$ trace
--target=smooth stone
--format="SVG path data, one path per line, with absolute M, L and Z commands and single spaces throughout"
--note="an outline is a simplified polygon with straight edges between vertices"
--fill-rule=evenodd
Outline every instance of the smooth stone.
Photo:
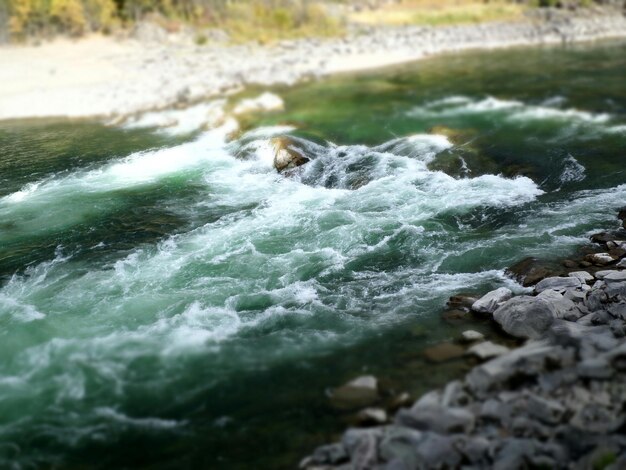
M 473 330 L 466 330 L 461 333 L 462 340 L 466 342 L 471 342 L 483 340 L 485 337 L 483 334 L 477 331 Z
M 584 281 L 576 277 L 550 277 L 542 280 L 536 285 L 534 289 L 535 293 L 540 293 L 548 289 L 557 291 L 562 293 L 571 288 L 580 288 Z
M 438 363 L 439 362 L 443 362 L 459 358 L 463 356 L 466 351 L 461 347 L 452 343 L 442 343 L 428 348 L 424 349 L 424 355 L 426 359 L 432 362 Z
M 513 294 L 511 290 L 504 287 L 502 287 L 491 291 L 483 296 L 472 305 L 472 310 L 479 313 L 492 314 L 498 307 L 500 305 L 511 298 Z
M 320 465 L 327 464 L 336 465 L 348 460 L 348 453 L 342 444 L 336 443 L 321 446 L 316 449 L 315 450 L 307 463 L 322 464 Z
M 379 397 L 377 379 L 373 376 L 362 376 L 351 381 L 342 386 L 335 389 L 332 393 L 330 398 L 333 406 L 342 409 L 356 408 L 369 405 L 377 401 Z
M 510 351 L 510 349 L 504 346 L 496 344 L 490 341 L 486 341 L 481 343 L 480 343 L 473 346 L 468 349 L 467 354 L 473 355 L 477 357 L 482 360 L 485 360 L 504 355 Z
M 626 269 L 626 258 L 625 258 L 621 260 L 616 265 L 616 267 L 619 268 Z
M 361 424 L 383 424 L 387 422 L 388 418 L 387 414 L 385 410 L 380 408 L 365 408 L 357 413 L 356 417 L 358 422 Z
M 511 335 L 519 338 L 534 339 L 541 337 L 548 329 L 554 321 L 556 317 L 553 307 L 545 300 L 530 296 L 519 296 L 510 300 L 500 307 L 494 313 L 494 319 L 503 329 L 503 330 Z
M 601 270 L 599 271 L 598 271 L 594 274 L 595 278 L 599 280 L 603 280 L 605 277 L 605 276 L 614 272 L 616 271 L 612 270 Z
M 626 281 L 626 271 L 612 271 L 604 276 L 604 281 L 607 282 L 622 282 Z
M 366 429 L 350 429 L 344 433 L 341 442 L 349 455 L 352 468 L 364 469 L 375 468 L 378 460 L 378 445 L 379 441 L 382 437 L 382 430 L 378 428 L 370 428 Z
M 567 275 L 570 277 L 574 277 L 577 278 L 583 283 L 590 282 L 594 280 L 594 276 L 589 273 L 586 271 L 574 271 L 576 272 L 571 272 Z
M 589 358 L 578 363 L 576 368 L 578 375 L 584 378 L 595 379 L 610 379 L 615 373 L 610 363 L 606 358 L 598 357 L 596 358 Z

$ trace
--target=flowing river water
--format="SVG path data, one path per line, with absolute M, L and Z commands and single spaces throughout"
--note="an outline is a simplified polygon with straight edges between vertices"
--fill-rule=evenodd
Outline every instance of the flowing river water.
M 21 121 L 0 123 L 0 468 L 134 468 L 167 469 L 191 468 L 266 469 L 294 468 L 299 458 L 343 429 L 346 418 L 328 406 L 327 390 L 365 372 L 379 376 L 388 389 L 418 393 L 463 373 L 464 362 L 433 366 L 422 359 L 422 348 L 457 335 L 459 329 L 440 320 L 447 297 L 460 291 L 481 291 L 499 285 L 522 289 L 503 274 L 506 267 L 528 255 L 555 261 L 574 253 L 593 231 L 616 226 L 614 210 L 626 202 L 626 43 L 620 42 L 566 47 L 530 48 L 449 55 L 387 70 L 333 78 L 279 90 L 287 110 L 247 120 L 248 132 L 227 143 L 223 129 L 197 133 L 183 125 L 176 135 L 147 128 L 117 128 L 89 122 Z M 287 133 L 299 139 L 312 161 L 290 176 L 279 175 L 272 167 L 269 137 Z

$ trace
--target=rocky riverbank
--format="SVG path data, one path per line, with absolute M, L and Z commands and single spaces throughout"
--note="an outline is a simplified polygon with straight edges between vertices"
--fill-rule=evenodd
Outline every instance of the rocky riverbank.
M 358 27 L 349 32 L 347 37 L 334 39 L 306 39 L 280 42 L 272 46 L 253 44 L 232 46 L 216 43 L 200 46 L 184 40 L 165 41 L 161 34 L 145 34 L 121 41 L 110 38 L 97 38 L 76 43 L 53 43 L 35 47 L 6 47 L 0 50 L 0 63 L 10 63 L 11 67 L 0 68 L 0 119 L 61 116 L 66 117 L 100 117 L 119 118 L 150 110 L 185 106 L 214 97 L 227 96 L 251 85 L 263 87 L 297 82 L 330 74 L 401 63 L 436 54 L 478 48 L 498 48 L 522 45 L 564 43 L 626 36 L 626 17 L 621 7 L 608 6 L 574 12 L 548 9 L 535 11 L 523 21 L 440 27 Z
M 379 425 L 349 429 L 338 443 L 321 446 L 302 462 L 302 467 L 309 469 L 350 468 L 354 469 L 491 468 L 508 470 L 525 468 L 626 469 L 626 296 L 626 211 L 625 207 L 618 213 L 624 228 L 592 236 L 594 247 L 580 259 L 564 260 L 562 276 L 555 276 L 546 268 L 527 260 L 510 271 L 520 282 L 533 285 L 531 294 L 516 296 L 508 289 L 500 288 L 476 299 L 459 296 L 451 298 L 453 308 L 465 314 L 491 318 L 510 338 L 525 343 L 514 349 L 486 341 L 481 334 L 470 330 L 463 333 L 458 349 L 484 362 L 471 369 L 464 379 L 450 382 L 442 389 L 427 393 L 414 403 L 399 409 L 388 425 L 383 409 L 367 408 L 358 413 Z M 361 377 L 333 391 L 339 398 L 367 403 L 377 396 L 377 380 L 373 377 Z

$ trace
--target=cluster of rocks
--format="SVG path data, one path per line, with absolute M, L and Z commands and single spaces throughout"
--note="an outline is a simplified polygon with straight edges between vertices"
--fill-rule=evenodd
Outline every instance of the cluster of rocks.
M 467 351 L 483 362 L 471 369 L 464 379 L 450 382 L 443 389 L 427 393 L 409 407 L 400 408 L 388 425 L 387 417 L 367 411 L 374 426 L 352 428 L 345 432 L 340 442 L 319 447 L 300 466 L 311 470 L 332 468 L 408 470 L 413 469 L 522 469 L 531 468 L 594 469 L 598 468 L 616 470 L 626 467 L 626 230 L 593 237 L 605 251 L 589 255 L 578 263 L 589 268 L 572 271 L 565 276 L 541 278 L 536 284 L 531 295 L 514 296 L 508 288 L 499 288 L 472 302 L 470 307 L 474 314 L 491 318 L 510 336 L 525 343 L 513 350 L 487 341 L 479 332 L 465 331 L 463 340 L 473 345 Z M 337 390 L 343 396 L 370 397 L 376 385 L 374 377 L 354 381 Z M 626 208 L 619 213 L 623 224 L 626 219 Z

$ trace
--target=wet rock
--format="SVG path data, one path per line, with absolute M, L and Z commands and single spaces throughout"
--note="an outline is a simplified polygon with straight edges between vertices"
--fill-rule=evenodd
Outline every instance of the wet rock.
M 465 309 L 469 310 L 472 306 L 478 299 L 474 296 L 466 294 L 458 294 L 449 298 L 447 303 L 448 307 L 452 310 L 457 309 Z
M 379 398 L 377 379 L 373 376 L 363 376 L 349 382 L 342 386 L 337 388 L 332 392 L 331 399 L 331 404 L 335 407 L 341 409 L 351 409 L 366 406 L 376 402 Z
M 549 289 L 562 293 L 571 288 L 580 288 L 583 282 L 582 280 L 577 277 L 550 277 L 542 280 L 535 286 L 534 290 L 537 294 Z
M 447 310 L 442 313 L 442 318 L 446 323 L 453 324 L 458 324 L 468 320 L 472 317 L 468 310 L 452 309 L 454 310 Z
M 555 320 L 556 316 L 553 309 L 549 303 L 541 299 L 530 296 L 522 296 L 513 298 L 497 309 L 494 313 L 494 320 L 502 327 L 504 331 L 518 338 L 530 338 L 532 339 L 541 337 Z
M 492 291 L 486 294 L 478 300 L 472 305 L 472 310 L 479 313 L 491 314 L 503 303 L 510 299 L 513 294 L 510 289 L 503 287 Z
M 503 355 L 510 351 L 510 349 L 504 346 L 496 344 L 490 341 L 487 341 L 480 343 L 473 346 L 468 349 L 467 353 L 476 357 L 482 360 L 486 360 Z
M 462 341 L 467 342 L 471 342 L 480 341 L 484 339 L 485 338 L 483 334 L 477 331 L 473 330 L 466 330 L 461 333 L 461 337 Z
M 452 343 L 443 343 L 424 349 L 424 355 L 426 359 L 432 362 L 438 363 L 447 361 L 459 358 L 463 356 L 466 351 L 461 347 Z
M 585 260 L 595 265 L 600 266 L 605 266 L 610 264 L 615 261 L 613 257 L 607 253 L 596 253 L 590 254 L 585 256 Z
M 273 149 L 274 155 L 273 163 L 275 168 L 280 172 L 298 167 L 307 163 L 309 159 L 299 147 L 298 147 L 293 139 L 289 137 L 284 136 L 282 137 L 275 137 L 271 139 L 270 143 Z
M 535 258 L 528 257 L 510 267 L 506 271 L 507 274 L 517 280 L 521 284 L 526 287 L 531 286 L 543 279 L 550 276 L 553 272 L 545 266 L 543 266 L 541 261 Z

